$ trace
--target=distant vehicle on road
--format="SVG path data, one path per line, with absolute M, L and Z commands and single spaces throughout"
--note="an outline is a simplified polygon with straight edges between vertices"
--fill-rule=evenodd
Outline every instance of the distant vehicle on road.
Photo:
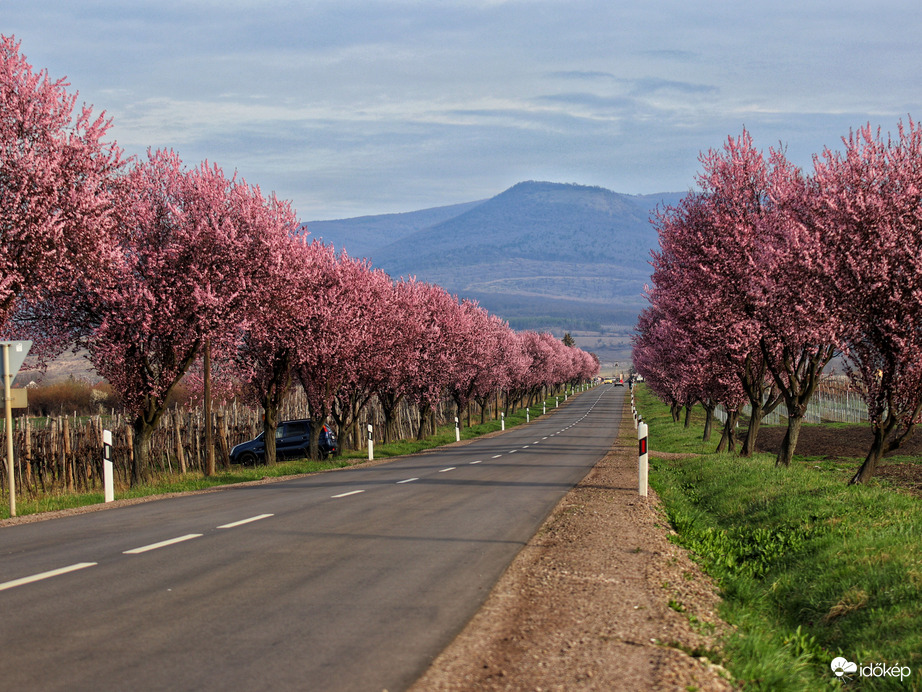
M 623 387 L 625 386 L 623 377 L 614 381 L 614 386 L 618 386 Z
M 281 422 L 276 431 L 276 459 L 295 459 L 309 456 L 312 425 L 310 420 L 302 419 Z M 249 465 L 265 462 L 265 451 L 264 432 L 252 440 L 236 445 L 230 452 L 231 463 Z M 325 459 L 337 451 L 337 440 L 334 432 L 324 425 L 320 433 L 319 446 L 321 457 Z

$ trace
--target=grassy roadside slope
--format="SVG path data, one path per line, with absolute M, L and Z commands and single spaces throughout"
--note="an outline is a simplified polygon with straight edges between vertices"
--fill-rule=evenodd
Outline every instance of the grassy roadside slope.
M 700 443 L 704 420 L 694 420 L 689 430 L 672 422 L 668 408 L 641 386 L 636 390 L 637 406 L 649 426 L 650 482 L 660 497 L 677 534 L 675 540 L 690 550 L 721 586 L 724 603 L 721 616 L 736 629 L 725 642 L 726 666 L 747 690 L 813 690 L 842 685 L 847 689 L 922 689 L 922 500 L 882 486 L 848 487 L 840 474 L 797 463 L 788 469 L 775 468 L 773 455 L 757 455 L 750 459 L 712 452 L 718 442 Z M 837 679 L 829 664 L 839 655 L 857 664 L 858 670 Z M 697 454 L 680 458 L 662 453 Z

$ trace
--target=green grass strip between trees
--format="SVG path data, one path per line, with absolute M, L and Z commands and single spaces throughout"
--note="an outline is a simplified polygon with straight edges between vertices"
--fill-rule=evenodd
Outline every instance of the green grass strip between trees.
M 763 454 L 748 458 L 712 453 L 718 440 L 702 445 L 703 416 L 695 417 L 689 430 L 672 421 L 668 407 L 641 386 L 636 390 L 637 406 L 649 426 L 650 482 L 661 499 L 677 535 L 675 541 L 687 549 L 719 583 L 724 600 L 721 615 L 734 629 L 724 643 L 725 665 L 746 690 L 815 690 L 842 685 L 845 689 L 922 690 L 922 500 L 880 484 L 847 486 L 841 471 L 802 460 L 788 468 L 775 468 L 773 455 Z M 832 671 L 830 663 L 840 655 L 859 668 L 839 678 Z M 689 452 L 700 456 L 665 459 L 656 452 Z

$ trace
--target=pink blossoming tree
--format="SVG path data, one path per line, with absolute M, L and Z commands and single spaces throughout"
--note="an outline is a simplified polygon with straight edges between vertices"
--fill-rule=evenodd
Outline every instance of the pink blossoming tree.
M 110 125 L 103 114 L 95 117 L 86 105 L 75 115 L 76 95 L 68 94 L 66 80 L 52 80 L 45 71 L 35 72 L 20 51 L 20 45 L 13 37 L 0 36 L 0 331 L 9 331 L 9 321 L 20 300 L 31 303 L 52 293 L 71 292 L 74 276 L 95 275 L 105 270 L 108 247 L 101 239 L 111 222 L 110 177 L 121 169 L 120 149 L 102 141 Z M 32 338 L 54 337 L 54 323 L 47 323 L 43 332 L 30 330 Z M 29 331 L 31 316 L 28 311 L 19 315 Z
M 218 344 L 231 340 L 248 321 L 260 286 L 279 266 L 278 243 L 290 230 L 291 217 L 286 206 L 264 200 L 258 189 L 224 176 L 220 169 L 206 164 L 188 171 L 174 152 L 155 152 L 118 181 L 115 214 L 116 227 L 110 241 L 119 254 L 104 280 L 88 282 L 75 297 L 71 312 L 76 342 L 88 349 L 93 366 L 119 393 L 127 410 L 134 416 L 132 483 L 139 483 L 149 465 L 150 438 L 164 411 L 167 398 L 197 358 L 206 338 Z

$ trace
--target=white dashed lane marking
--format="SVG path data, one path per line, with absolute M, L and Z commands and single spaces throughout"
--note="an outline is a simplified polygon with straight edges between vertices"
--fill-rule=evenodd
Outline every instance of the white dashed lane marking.
M 363 490 L 356 490 L 354 491 L 347 492 L 336 495 L 330 497 L 334 499 L 341 498 L 366 492 Z
M 250 518 L 222 525 L 217 527 L 219 529 L 224 529 L 233 528 L 250 523 L 274 516 L 274 514 L 262 514 Z
M 99 564 L 95 562 L 89 562 L 87 563 L 79 563 L 65 567 L 5 582 L 0 584 L 0 591 L 1 591 L 50 578 L 72 572 Z
M 125 551 L 123 551 L 123 554 L 139 554 L 165 547 L 196 538 L 200 537 L 204 534 L 189 534 L 174 538 Z

